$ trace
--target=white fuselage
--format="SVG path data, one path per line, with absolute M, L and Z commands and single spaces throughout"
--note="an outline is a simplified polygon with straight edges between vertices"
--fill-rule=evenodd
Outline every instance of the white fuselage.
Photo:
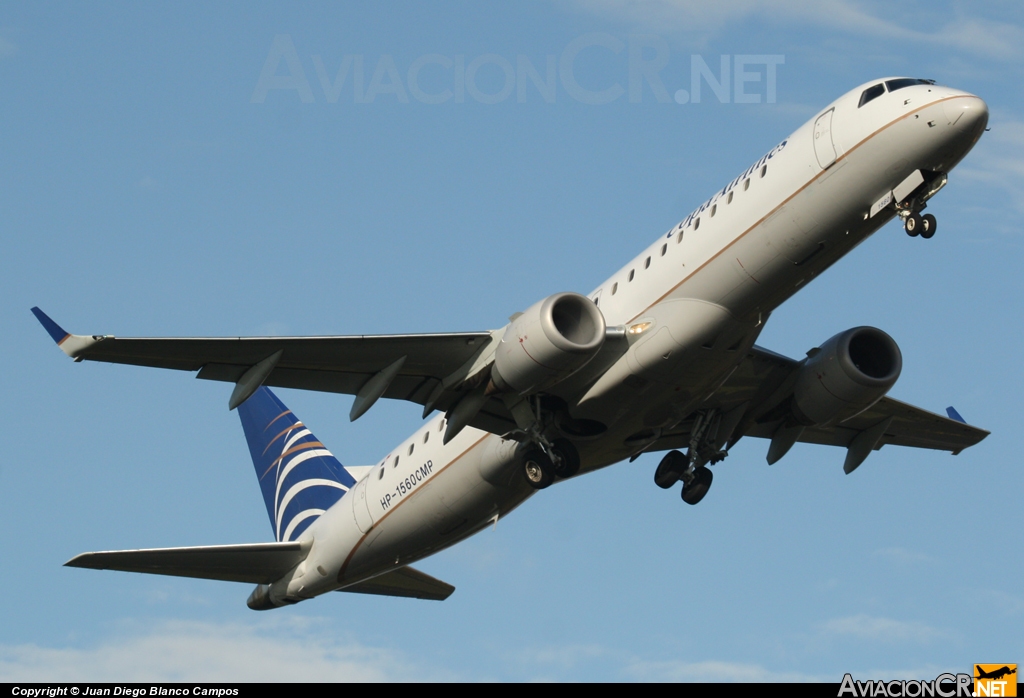
M 916 170 L 948 173 L 975 144 L 987 120 L 987 108 L 978 97 L 950 88 L 921 84 L 887 93 L 860 107 L 861 91 L 881 80 L 857 88 L 832 103 L 750 167 L 589 294 L 603 313 L 609 326 L 637 327 L 626 354 L 599 375 L 582 370 L 552 390 L 567 402 L 572 417 L 597 420 L 609 427 L 603 435 L 579 444 L 583 473 L 615 463 L 639 451 L 660 430 L 682 421 L 725 381 L 753 343 L 773 309 L 896 215 L 890 206 L 871 215 L 871 207 Z M 534 492 L 514 467 L 517 442 L 469 427 L 443 445 L 444 417 L 438 414 L 397 447 L 301 536 L 314 544 L 306 561 L 270 588 L 274 599 L 296 601 L 350 585 L 427 556 L 467 537 L 514 509 Z

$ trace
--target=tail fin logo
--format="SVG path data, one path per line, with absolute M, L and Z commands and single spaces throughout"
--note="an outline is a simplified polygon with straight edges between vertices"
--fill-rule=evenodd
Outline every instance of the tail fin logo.
M 294 540 L 354 485 L 355 481 L 334 456 L 290 410 L 267 388 L 262 387 L 238 409 L 276 540 L 281 541 Z

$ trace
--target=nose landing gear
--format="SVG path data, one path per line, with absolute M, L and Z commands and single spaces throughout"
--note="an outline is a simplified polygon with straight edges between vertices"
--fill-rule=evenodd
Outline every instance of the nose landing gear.
M 925 239 L 929 239 L 934 236 L 937 228 L 937 222 L 935 217 L 931 214 L 924 214 L 923 216 L 915 212 L 909 212 L 904 219 L 904 225 L 906 233 L 912 237 L 920 236 Z
M 902 220 L 907 234 L 912 237 L 920 236 L 924 239 L 929 239 L 934 236 L 937 229 L 937 224 L 935 216 L 928 214 L 921 215 L 921 211 L 925 208 L 928 200 L 944 187 L 948 180 L 947 175 L 943 173 L 931 173 L 927 176 L 923 175 L 913 175 L 923 182 L 901 201 L 895 203 L 896 212 Z

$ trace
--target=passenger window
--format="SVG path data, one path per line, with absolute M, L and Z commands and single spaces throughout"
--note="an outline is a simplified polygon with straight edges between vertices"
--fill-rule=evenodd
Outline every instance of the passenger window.
M 646 269 L 650 267 L 651 260 L 651 256 L 648 256 L 645 261 L 644 268 Z
M 397 455 L 396 454 L 393 464 L 393 468 L 397 468 L 397 465 L 398 467 L 400 457 Z
M 634 270 L 631 270 L 628 277 L 628 281 L 631 282 L 633 279 L 635 274 Z
M 713 205 L 710 215 L 710 217 L 714 217 L 716 213 L 717 209 L 717 204 Z
M 727 198 L 727 204 L 731 204 L 732 200 L 733 200 L 734 192 L 730 191 Z
M 744 180 L 744 187 L 743 185 L 744 191 L 745 191 L 749 189 L 750 182 L 749 178 Z
M 384 471 L 384 466 L 382 465 L 380 469 L 378 474 L 378 478 L 379 480 L 383 479 Z
M 866 89 L 862 94 L 857 108 L 861 107 L 885 93 L 885 88 L 883 84 L 880 83 Z
M 663 256 L 666 254 L 667 250 L 667 243 L 666 243 L 662 245 L 661 252 L 661 256 Z
M 611 294 L 614 295 L 616 294 L 618 285 L 617 282 L 615 282 L 612 287 Z
M 408 455 L 412 455 L 414 451 L 414 446 L 416 445 L 413 443 L 414 444 L 410 444 L 408 451 Z
M 761 179 L 765 176 L 767 169 L 767 165 L 764 165 L 761 169 L 760 174 Z
M 695 219 L 694 225 L 694 229 L 695 231 L 699 228 L 700 218 L 698 217 L 699 218 Z
M 429 438 L 429 431 L 428 431 L 424 433 L 423 443 L 425 444 L 428 442 Z

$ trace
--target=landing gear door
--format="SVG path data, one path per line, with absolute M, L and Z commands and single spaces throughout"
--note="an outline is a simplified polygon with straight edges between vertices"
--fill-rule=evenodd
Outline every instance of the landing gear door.
M 813 132 L 815 154 L 821 168 L 826 169 L 835 162 L 837 155 L 832 138 L 832 121 L 834 109 L 830 109 L 819 117 L 815 122 Z

